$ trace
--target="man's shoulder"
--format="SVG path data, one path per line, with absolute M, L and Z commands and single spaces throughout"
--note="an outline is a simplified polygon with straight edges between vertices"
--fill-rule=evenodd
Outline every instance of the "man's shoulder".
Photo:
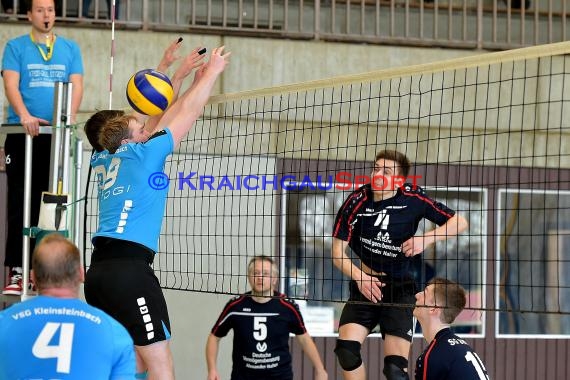
M 92 162 L 98 160 L 107 158 L 107 157 L 109 154 L 110 153 L 106 150 L 102 150 L 104 151 L 94 151 L 91 157 L 91 160 Z
M 70 38 L 58 35 L 57 36 L 56 43 L 60 43 L 69 45 L 70 46 L 75 46 L 79 47 L 79 44 L 74 40 Z
M 13 49 L 16 48 L 21 47 L 27 44 L 32 44 L 32 42 L 29 35 L 21 35 L 8 40 L 6 44 L 5 50 L 9 47 Z
M 282 303 L 284 305 L 288 307 L 293 307 L 298 310 L 299 306 L 295 299 L 291 298 L 285 294 L 283 293 L 275 292 L 274 295 L 275 299 Z
M 400 187 L 398 188 L 399 192 L 407 196 L 420 196 L 424 197 L 427 196 L 425 189 L 415 184 L 409 183 L 405 183 Z
M 344 204 L 344 208 L 348 207 L 353 208 L 372 198 L 370 196 L 371 192 L 371 188 L 370 184 L 366 184 L 356 189 L 349 194 L 346 198 Z
M 28 41 L 31 42 L 30 35 L 28 34 L 24 34 L 19 36 L 13 37 L 14 38 L 8 40 L 7 44 L 14 43 L 20 43 L 24 41 Z
M 171 134 L 169 129 L 167 128 L 160 130 L 153 133 L 146 142 L 142 143 L 145 144 L 154 139 L 166 136 L 170 134 Z
M 229 299 L 226 304 L 228 308 L 229 307 L 232 307 L 240 303 L 249 299 L 251 295 L 252 294 L 246 293 L 240 295 L 236 295 Z

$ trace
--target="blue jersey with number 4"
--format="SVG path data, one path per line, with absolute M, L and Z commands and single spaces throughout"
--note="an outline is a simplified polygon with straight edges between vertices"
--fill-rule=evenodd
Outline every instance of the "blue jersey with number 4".
M 0 313 L 0 379 L 31 379 L 38 380 L 71 379 L 92 380 L 113 379 L 134 379 L 136 366 L 133 342 L 125 328 L 105 313 L 77 299 L 67 299 L 44 296 L 39 296 L 27 301 L 13 305 Z
M 130 241 L 141 244 L 156 252 L 158 248 L 158 243 L 168 191 L 169 179 L 163 172 L 166 158 L 174 150 L 174 142 L 170 130 L 166 129 L 155 134 L 146 143 L 129 143 L 120 146 L 114 154 L 104 151 L 93 155 L 91 163 L 99 188 L 99 225 L 94 239 L 100 236 Z

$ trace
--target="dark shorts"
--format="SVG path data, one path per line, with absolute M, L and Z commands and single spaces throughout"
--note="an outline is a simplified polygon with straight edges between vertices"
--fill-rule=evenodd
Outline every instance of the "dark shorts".
M 158 280 L 151 266 L 154 253 L 145 247 L 138 244 L 114 239 L 101 239 L 105 244 L 97 244 L 93 253 L 89 270 L 87 271 L 84 290 L 86 301 L 90 304 L 103 310 L 117 320 L 127 329 L 136 345 L 143 346 L 170 339 L 170 324 L 166 302 Z
M 361 294 L 355 281 L 351 281 L 350 286 L 350 296 L 348 301 L 345 305 L 342 312 L 339 323 L 340 326 L 350 323 L 355 323 L 365 327 L 371 332 L 378 324 L 383 338 L 386 334 L 403 338 L 411 342 L 413 333 L 413 306 L 408 306 L 415 304 L 416 287 L 413 280 L 391 280 L 380 275 L 379 279 L 387 285 L 382 288 L 382 301 L 376 304 L 373 303 Z M 393 305 L 386 305 L 383 303 L 388 303 Z

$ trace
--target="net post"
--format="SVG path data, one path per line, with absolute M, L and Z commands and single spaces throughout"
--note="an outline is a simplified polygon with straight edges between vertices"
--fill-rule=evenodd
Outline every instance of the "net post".
M 30 228 L 31 198 L 32 163 L 33 151 L 32 153 L 33 145 L 32 136 L 28 134 L 25 134 L 25 168 L 24 189 L 23 220 L 23 229 L 25 230 Z M 30 260 L 30 236 L 26 234 L 22 234 L 22 278 L 23 282 L 21 300 L 23 301 L 29 298 L 28 293 L 29 276 Z
M 49 192 L 56 194 L 66 193 L 68 188 L 68 179 L 66 175 L 69 165 L 70 130 L 66 128 L 67 124 L 71 119 L 71 102 L 72 84 L 65 82 L 55 82 L 53 123 L 55 128 L 52 134 L 50 159 L 51 165 L 50 171 Z
M 73 217 L 74 225 L 72 231 L 73 234 L 72 239 L 75 245 L 79 247 L 80 225 L 80 214 L 78 211 L 77 202 L 79 201 L 81 192 L 81 174 L 83 159 L 82 161 L 83 145 L 83 140 L 76 135 L 75 148 L 75 169 L 76 171 L 74 181 L 74 188 L 72 200 L 73 206 Z

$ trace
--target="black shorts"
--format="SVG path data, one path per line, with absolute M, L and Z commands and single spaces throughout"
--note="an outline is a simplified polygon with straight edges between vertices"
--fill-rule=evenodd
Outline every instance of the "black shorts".
M 387 284 L 382 289 L 382 301 L 376 304 L 373 303 L 361 294 L 355 281 L 350 281 L 350 296 L 348 301 L 345 305 L 342 312 L 339 323 L 340 326 L 350 323 L 355 323 L 365 327 L 371 332 L 378 324 L 380 327 L 380 331 L 384 340 L 386 334 L 403 338 L 411 342 L 413 333 L 413 306 L 403 306 L 406 305 L 415 305 L 416 286 L 414 280 L 392 280 L 384 276 L 379 276 L 380 281 Z M 397 304 L 395 305 L 384 305 L 384 303 Z
M 91 266 L 87 272 L 84 289 L 86 301 L 90 304 L 103 310 L 122 324 L 129 332 L 135 345 L 143 346 L 170 339 L 170 324 L 166 302 L 158 280 L 151 266 L 154 253 L 147 248 L 138 244 L 120 240 L 103 238 L 98 241 L 92 255 Z

